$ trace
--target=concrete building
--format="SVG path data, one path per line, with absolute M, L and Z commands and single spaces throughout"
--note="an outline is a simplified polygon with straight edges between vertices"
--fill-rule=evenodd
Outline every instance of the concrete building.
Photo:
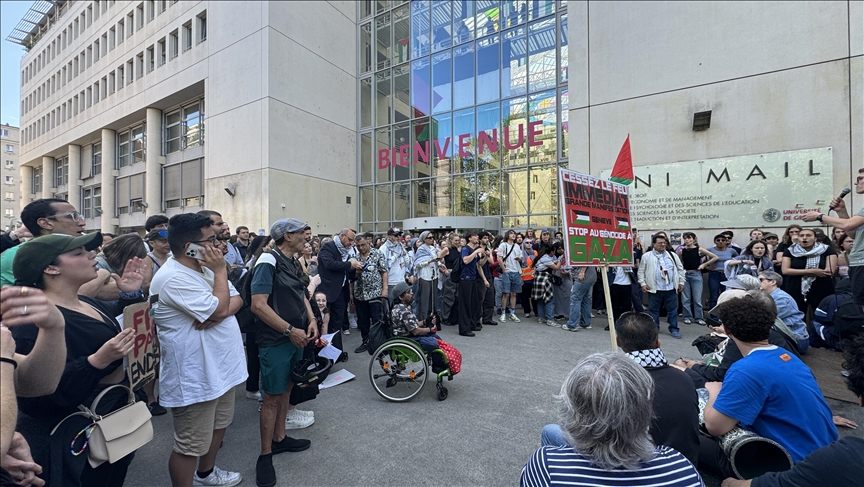
M 20 197 L 23 186 L 19 176 L 19 157 L 20 149 L 19 128 L 6 124 L 0 124 L 0 149 L 2 153 L 3 164 L 2 169 L 2 187 L 3 197 L 1 206 L 2 208 L 2 231 L 18 228 L 21 204 Z
M 231 226 L 265 227 L 282 216 L 308 217 L 318 233 L 330 233 L 355 221 L 354 121 L 356 107 L 355 4 L 347 1 L 298 2 L 116 1 L 38 1 L 9 38 L 29 49 L 21 61 L 22 180 L 32 183 L 25 186 L 25 198 L 57 196 L 67 198 L 86 218 L 87 228 L 108 231 L 140 229 L 148 215 L 218 209 Z
M 864 165 L 864 2 L 604 2 L 541 0 L 416 1 L 368 0 L 357 2 L 303 2 L 109 1 L 39 2 L 10 38 L 30 48 L 22 61 L 22 180 L 31 182 L 26 197 L 62 195 L 81 208 L 91 229 L 139 228 L 147 215 L 217 208 L 230 224 L 265 229 L 274 219 L 289 215 L 309 219 L 315 233 L 329 234 L 346 225 L 380 233 L 389 227 L 559 227 L 557 169 L 566 168 L 605 177 L 629 133 L 638 180 L 633 187 L 634 221 L 641 229 L 698 230 L 705 242 L 720 228 L 785 227 L 800 209 L 818 208 L 852 181 L 852 172 Z M 653 212 L 650 202 L 672 195 L 688 200 Z M 713 200 L 719 209 L 686 206 L 701 199 Z

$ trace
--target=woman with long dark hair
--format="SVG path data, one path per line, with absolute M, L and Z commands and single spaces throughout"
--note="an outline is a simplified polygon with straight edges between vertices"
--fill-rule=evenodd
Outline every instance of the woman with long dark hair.
M 782 263 L 783 289 L 795 299 L 800 311 L 806 314 L 808 307 L 815 312 L 822 299 L 834 293 L 834 286 L 833 277 L 837 270 L 837 256 L 832 246 L 816 241 L 816 233 L 810 228 L 801 229 L 798 235 L 798 242 L 789 247 L 784 254 Z

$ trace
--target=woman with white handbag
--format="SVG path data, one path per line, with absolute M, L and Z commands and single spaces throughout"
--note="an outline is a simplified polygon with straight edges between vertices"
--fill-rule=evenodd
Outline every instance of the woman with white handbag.
M 56 390 L 50 395 L 33 398 L 20 398 L 18 428 L 30 444 L 34 460 L 43 467 L 42 477 L 48 486 L 122 486 L 133 452 L 148 435 L 149 415 L 145 404 L 137 404 L 128 387 L 110 387 L 119 384 L 128 384 L 122 358 L 131 351 L 134 344 L 133 329 L 124 330 L 114 317 L 127 305 L 145 300 L 142 289 L 144 263 L 138 258 L 129 260 L 121 275 L 110 275 L 120 292 L 120 301 L 115 309 L 101 301 L 78 295 L 79 288 L 97 277 L 96 250 L 103 241 L 99 232 L 78 237 L 56 234 L 39 237 L 22 245 L 15 257 L 13 267 L 17 285 L 40 288 L 64 316 L 67 354 L 64 371 Z M 22 325 L 13 330 L 18 353 L 27 353 L 35 341 L 39 330 L 33 325 Z M 137 434 L 126 431 L 131 423 L 136 424 Z M 123 453 L 117 453 L 117 439 L 123 444 Z M 121 432 L 116 428 L 119 418 L 124 424 Z M 110 414 L 121 409 L 125 411 L 124 415 Z M 75 414 L 80 409 L 89 411 Z

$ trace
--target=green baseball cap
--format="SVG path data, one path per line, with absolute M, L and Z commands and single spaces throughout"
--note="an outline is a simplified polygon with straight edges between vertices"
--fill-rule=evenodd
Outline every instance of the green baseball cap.
M 41 278 L 44 270 L 62 254 L 83 247 L 88 251 L 98 248 L 102 243 L 102 235 L 99 231 L 77 237 L 61 234 L 52 234 L 35 238 L 21 245 L 16 252 L 13 262 L 13 271 L 16 285 L 34 286 Z

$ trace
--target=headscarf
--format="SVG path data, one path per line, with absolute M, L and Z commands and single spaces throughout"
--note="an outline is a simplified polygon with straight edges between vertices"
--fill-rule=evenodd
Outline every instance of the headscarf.
M 434 246 L 425 244 L 425 239 L 430 233 L 429 231 L 425 231 L 420 234 L 419 240 L 423 243 L 416 249 L 413 262 L 415 267 L 418 263 L 422 263 L 430 260 L 436 258 Z M 412 240 L 412 247 L 413 245 L 413 241 L 418 239 Z

